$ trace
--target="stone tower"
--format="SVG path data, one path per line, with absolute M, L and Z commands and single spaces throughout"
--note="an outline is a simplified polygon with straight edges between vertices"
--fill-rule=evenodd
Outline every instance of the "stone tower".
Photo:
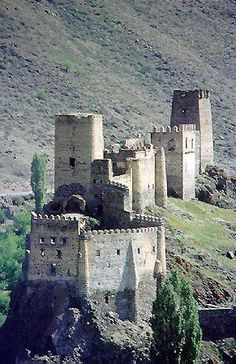
M 96 159 L 103 159 L 104 148 L 103 129 L 102 115 L 92 114 L 68 114 L 66 115 L 59 115 L 56 117 L 55 128 L 55 178 L 54 183 L 55 193 L 60 186 L 67 185 L 80 184 L 87 190 L 89 189 L 91 180 L 91 162 Z
M 167 208 L 167 185 L 166 170 L 165 151 L 163 147 L 160 148 L 156 150 L 155 161 L 155 201 L 156 205 L 161 206 L 159 207 Z
M 168 194 L 177 197 L 187 200 L 195 197 L 195 124 L 190 124 L 188 125 L 183 125 L 165 128 L 161 127 L 159 131 L 155 128 L 151 135 L 151 140 L 153 145 L 157 150 L 163 147 L 165 151 L 166 161 L 167 186 Z
M 181 124 L 196 124 L 196 130 L 200 132 L 199 145 L 196 145 L 196 149 L 199 149 L 199 151 L 196 150 L 197 154 L 199 153 L 199 170 L 200 172 L 204 171 L 207 165 L 213 165 L 213 141 L 212 122 L 211 107 L 210 98 L 210 94 L 208 90 L 201 90 L 187 91 L 175 90 L 174 93 L 172 102 L 171 123 L 171 127 L 175 126 L 179 126 Z

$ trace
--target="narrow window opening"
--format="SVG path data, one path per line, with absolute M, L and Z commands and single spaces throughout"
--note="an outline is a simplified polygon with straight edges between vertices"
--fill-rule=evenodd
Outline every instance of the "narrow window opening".
M 103 183 L 103 180 L 101 178 L 100 183 Z
M 39 241 L 41 242 L 39 243 L 44 243 L 45 241 L 44 237 L 41 237 Z
M 70 276 L 71 276 L 71 272 L 69 268 L 67 271 L 67 275 Z
M 156 247 L 154 246 L 153 245 L 152 251 L 155 252 L 156 251 Z
M 194 142 L 192 138 L 191 140 L 191 146 L 192 150 L 194 146 Z
M 100 250 L 96 250 L 96 256 L 100 256 L 101 255 L 101 251 Z
M 51 237 L 50 240 L 51 244 L 55 244 L 56 242 L 56 238 L 55 237 Z
M 138 254 L 140 254 L 141 250 L 139 247 L 137 251 L 138 251 Z
M 67 243 L 67 238 L 66 237 L 62 237 L 61 240 L 61 244 L 64 245 Z
M 52 274 L 56 274 L 56 263 L 51 263 L 50 269 L 50 273 Z
M 96 183 L 96 179 L 93 179 L 93 183 Z
M 185 141 L 185 148 L 188 148 L 188 138 L 186 138 Z
M 154 184 L 152 184 L 152 189 L 154 189 Z
M 120 249 L 117 249 L 117 255 L 120 255 Z
M 41 255 L 43 258 L 45 255 L 45 249 L 43 248 L 40 249 Z
M 105 303 L 108 304 L 109 302 L 109 296 L 107 295 L 105 295 Z
M 57 249 L 57 257 L 60 259 L 62 259 L 62 251 L 59 249 Z
M 76 160 L 75 158 L 70 157 L 69 160 L 70 167 L 75 168 Z

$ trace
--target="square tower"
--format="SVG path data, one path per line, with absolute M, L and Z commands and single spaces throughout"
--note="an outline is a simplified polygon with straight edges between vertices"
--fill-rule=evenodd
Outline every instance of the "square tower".
M 165 151 L 166 161 L 167 187 L 168 194 L 174 196 L 181 198 L 184 200 L 188 200 L 195 197 L 195 129 L 195 125 L 192 124 L 188 125 L 180 125 L 179 127 L 175 126 L 172 128 L 169 127 L 165 128 L 160 128 L 160 130 L 155 129 L 151 134 L 151 140 L 154 147 L 158 149 L 163 147 Z M 157 169 L 155 173 L 159 173 Z
M 210 94 L 208 90 L 201 90 L 187 91 L 175 90 L 174 93 L 172 102 L 171 123 L 171 127 L 175 126 L 179 126 L 181 124 L 196 124 L 196 130 L 200 132 L 199 145 L 199 172 L 204 171 L 207 165 L 213 165 L 213 141 L 212 122 L 211 107 L 210 98 Z
M 54 181 L 55 191 L 56 192 L 58 188 L 64 185 L 80 184 L 87 190 L 89 189 L 91 180 L 91 163 L 96 159 L 103 159 L 104 148 L 103 127 L 102 115 L 88 114 L 78 114 L 57 115 L 55 123 L 55 177 Z

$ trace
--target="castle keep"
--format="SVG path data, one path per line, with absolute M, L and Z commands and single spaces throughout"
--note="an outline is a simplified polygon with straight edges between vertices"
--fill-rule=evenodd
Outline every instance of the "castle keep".
M 146 207 L 156 204 L 167 209 L 167 192 L 184 199 L 192 199 L 195 195 L 195 181 L 196 171 L 203 170 L 204 166 L 212 161 L 212 153 L 205 136 L 202 136 L 210 122 L 209 94 L 195 91 L 189 92 L 175 91 L 172 110 L 171 127 L 156 129 L 150 134 L 150 142 L 146 142 L 143 136 L 139 135 L 135 138 L 126 139 L 121 145 L 112 146 L 109 151 L 104 149 L 102 116 L 95 114 L 77 114 L 57 115 L 55 123 L 55 194 L 53 201 L 45 206 L 43 215 L 32 214 L 32 223 L 25 278 L 31 282 L 63 281 L 73 289 L 75 295 L 95 300 L 102 307 L 111 309 L 117 312 L 120 318 L 135 321 L 141 318 L 147 318 L 155 293 L 156 280 L 162 279 L 166 273 L 165 240 L 164 224 L 161 218 L 144 214 Z M 100 225 L 95 229 L 92 225 L 95 217 Z M 187 112 L 179 111 L 183 107 Z

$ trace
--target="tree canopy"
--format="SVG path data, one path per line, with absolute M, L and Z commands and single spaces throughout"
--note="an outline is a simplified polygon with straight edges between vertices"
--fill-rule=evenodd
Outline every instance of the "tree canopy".
M 193 364 L 198 360 L 200 352 L 201 330 L 199 323 L 197 303 L 194 299 L 191 286 L 188 280 L 180 273 L 173 271 L 160 287 L 157 287 L 156 299 L 153 304 L 153 309 L 151 323 L 153 334 L 153 343 L 151 357 L 153 363 L 170 364 Z
M 31 185 L 35 198 L 35 209 L 36 213 L 40 213 L 42 210 L 46 192 L 46 183 L 45 179 L 46 173 L 46 160 L 43 154 L 35 153 L 31 164 Z

